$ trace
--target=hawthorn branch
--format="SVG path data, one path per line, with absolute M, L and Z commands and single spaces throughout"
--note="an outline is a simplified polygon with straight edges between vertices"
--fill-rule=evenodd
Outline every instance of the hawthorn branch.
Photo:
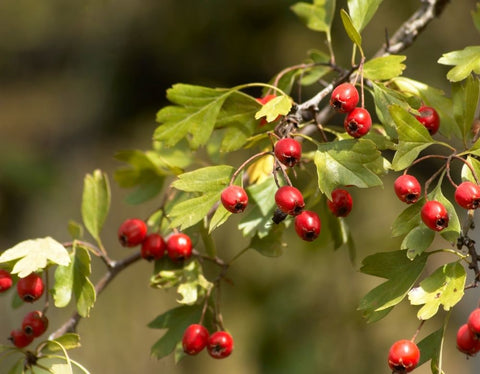
M 138 261 L 141 257 L 140 252 L 137 252 L 119 261 L 111 261 L 111 265 L 107 271 L 101 279 L 96 283 L 95 288 L 96 295 L 98 296 L 110 283 L 119 273 L 134 263 Z M 64 324 L 50 335 L 48 339 L 54 339 L 59 337 L 69 332 L 75 332 L 78 324 L 83 317 L 76 311 Z

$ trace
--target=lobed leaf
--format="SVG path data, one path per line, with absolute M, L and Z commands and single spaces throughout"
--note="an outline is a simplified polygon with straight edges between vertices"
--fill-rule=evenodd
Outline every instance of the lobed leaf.
M 84 179 L 84 183 L 81 209 L 82 217 L 85 226 L 94 239 L 100 242 L 100 232 L 102 228 L 109 211 L 111 198 L 109 181 L 106 174 L 97 169 L 91 174 L 87 174 Z
M 447 72 L 447 79 L 453 82 L 458 82 L 466 79 L 473 71 L 476 75 L 480 73 L 480 46 L 469 46 L 461 50 L 453 51 L 442 55 L 442 56 L 438 61 L 439 64 L 455 66 Z
M 314 0 L 312 5 L 311 3 L 299 2 L 291 6 L 292 10 L 308 28 L 314 31 L 324 32 L 329 34 L 334 14 L 336 2 L 335 0 Z
M 398 55 L 390 55 L 386 56 L 378 57 L 368 61 L 364 65 L 363 72 L 365 79 L 376 80 L 388 80 L 392 79 L 401 75 L 406 67 L 406 65 L 402 63 L 406 58 L 406 56 Z
M 286 115 L 289 113 L 293 103 L 292 99 L 290 97 L 283 95 L 274 98 L 263 105 L 259 111 L 255 113 L 255 119 L 259 119 L 265 116 L 266 122 L 272 122 L 276 120 L 279 115 Z

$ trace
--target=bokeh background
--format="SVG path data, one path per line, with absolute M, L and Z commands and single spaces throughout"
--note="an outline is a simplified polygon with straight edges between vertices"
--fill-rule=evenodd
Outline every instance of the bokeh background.
M 156 111 L 166 104 L 165 89 L 177 82 L 226 87 L 253 81 L 267 82 L 279 70 L 304 60 L 310 47 L 326 50 L 322 35 L 305 29 L 289 8 L 296 0 L 116 0 L 0 0 L 0 251 L 26 238 L 52 236 L 61 241 L 68 241 L 67 220 L 80 220 L 81 189 L 84 175 L 98 167 L 111 175 L 119 165 L 112 157 L 120 149 L 149 149 Z M 273 259 L 248 252 L 230 271 L 235 286 L 225 288 L 223 308 L 225 322 L 236 340 L 236 350 L 228 360 L 214 361 L 203 353 L 174 365 L 173 355 L 159 361 L 150 357 L 149 348 L 163 332 L 146 328 L 148 322 L 175 304 L 176 295 L 148 288 L 151 265 L 141 262 L 122 273 L 99 298 L 90 318 L 79 325 L 83 346 L 71 354 L 93 373 L 250 373 L 387 373 L 386 356 L 392 341 L 411 336 L 417 327 L 416 309 L 403 303 L 377 324 L 367 325 L 356 310 L 360 298 L 380 280 L 358 273 L 359 262 L 352 264 L 345 250 L 313 251 L 294 241 L 283 256 Z M 480 42 L 470 16 L 476 0 L 453 1 L 439 20 L 435 20 L 406 53 L 408 57 L 406 75 L 450 92 L 444 76 L 448 68 L 435 63 L 443 53 Z M 357 243 L 359 260 L 374 252 L 397 249 L 400 241 L 389 238 L 389 227 L 404 206 L 392 196 L 393 175 L 385 180 L 385 187 L 354 193 L 355 209 L 348 219 Z M 386 28 L 391 34 L 421 3 L 417 0 L 385 0 L 363 35 L 367 57 L 382 45 Z M 450 373 L 479 373 L 478 359 L 467 360 L 455 350 L 455 333 L 480 298 L 474 289 L 452 314 L 445 345 L 445 372 Z M 113 205 L 103 233 L 104 242 L 114 259 L 129 255 L 117 244 L 116 228 L 128 216 L 145 216 L 156 203 L 130 206 L 123 202 L 127 192 L 119 189 L 112 180 Z M 10 309 L 11 293 L 0 296 L 0 336 L 3 342 L 32 306 Z M 338 63 L 348 64 L 351 48 L 336 14 L 333 35 Z M 226 229 L 214 237 L 227 258 L 243 246 L 238 233 Z M 51 312 L 51 332 L 61 324 L 73 311 L 69 309 Z M 427 322 L 419 338 L 438 328 L 446 314 Z M 103 272 L 102 264 L 93 264 L 94 280 Z M 7 373 L 7 361 L 0 363 L 0 373 Z M 426 364 L 415 372 L 429 373 Z M 346 1 L 337 1 L 338 6 L 346 8 Z

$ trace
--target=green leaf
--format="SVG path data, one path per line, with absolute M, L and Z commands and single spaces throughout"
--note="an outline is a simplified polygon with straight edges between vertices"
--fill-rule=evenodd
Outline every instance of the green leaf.
M 450 242 L 455 243 L 460 235 L 461 227 L 455 208 L 451 202 L 443 194 L 441 188 L 441 179 L 435 189 L 428 195 L 430 200 L 436 200 L 443 204 L 448 212 L 449 220 L 448 227 L 440 232 L 441 236 Z
M 222 204 L 219 204 L 219 205 L 215 212 L 210 221 L 208 231 L 210 235 L 215 229 L 216 229 L 228 220 L 228 219 L 232 213 L 226 210 Z
M 461 172 L 461 176 L 463 181 L 470 181 L 476 184 L 476 180 L 472 172 L 469 167 L 465 164 L 463 164 Z M 477 179 L 480 175 L 480 161 L 479 161 L 475 158 L 474 158 L 469 155 L 468 157 L 467 155 L 466 162 L 467 162 L 471 165 L 477 177 Z
M 68 252 L 62 244 L 50 237 L 44 237 L 46 238 L 33 239 L 22 241 L 13 247 L 6 250 L 0 255 L 0 263 L 5 263 L 16 260 L 15 264 L 11 272 L 13 274 L 17 274 L 21 279 L 33 272 L 44 269 L 51 263 L 65 266 L 70 263 Z
M 190 324 L 199 322 L 201 312 L 201 306 L 197 305 L 193 306 L 182 306 L 169 310 L 156 318 L 148 324 L 148 327 L 155 329 L 167 329 L 166 333 L 151 347 L 151 354 L 155 357 L 159 359 L 168 355 L 173 352 L 177 343 L 181 340 L 185 330 Z
M 363 51 L 361 46 L 362 42 L 362 38 L 359 32 L 354 25 L 349 15 L 346 11 L 342 9 L 340 13 L 341 15 L 342 22 L 346 32 L 351 41 L 358 47 L 361 52 L 362 56 L 363 55 Z
M 172 186 L 179 190 L 190 192 L 217 192 L 225 188 L 229 181 L 234 170 L 233 167 L 226 165 L 220 165 L 216 166 L 209 166 L 179 175 L 177 180 L 172 183 Z
M 243 217 L 238 227 L 242 232 L 244 237 L 256 235 L 261 239 L 267 236 L 274 225 L 272 219 L 275 208 L 273 206 L 268 214 L 264 215 L 257 204 L 254 204 L 250 209 Z
M 205 87 L 183 84 L 175 84 L 173 87 L 167 90 L 167 98 L 174 104 L 163 108 L 158 112 L 156 120 L 161 124 L 154 132 L 154 139 L 158 141 L 162 141 L 168 146 L 173 146 L 189 134 L 192 136 L 189 138 L 190 146 L 194 149 L 207 143 L 214 128 L 217 117 L 224 102 L 233 91 L 225 89 L 214 89 Z
M 62 346 L 65 350 L 69 350 L 77 348 L 81 346 L 80 341 L 80 335 L 73 333 L 65 333 L 65 334 L 53 340 L 47 340 L 45 345 L 42 347 L 41 352 L 45 354 L 58 352 L 62 350 Z
M 291 6 L 292 10 L 309 29 L 316 31 L 330 33 L 331 24 L 334 16 L 335 6 L 336 0 L 314 0 L 313 4 L 302 2 L 297 3 Z
M 306 86 L 317 83 L 320 79 L 332 70 L 330 66 L 322 65 L 318 65 L 307 69 L 298 69 L 297 74 L 302 73 L 300 83 Z M 308 54 L 312 63 L 327 64 L 330 60 L 330 56 L 319 50 L 313 49 L 308 51 Z M 282 91 L 287 92 L 286 89 Z
M 435 232 L 424 226 L 418 226 L 408 233 L 408 234 L 404 239 L 401 245 L 401 250 L 407 250 L 407 258 L 412 259 L 421 254 L 430 246 L 434 239 L 435 235 Z
M 418 343 L 418 347 L 421 353 L 419 362 L 417 366 L 418 367 L 431 360 L 437 361 L 438 362 L 441 355 L 441 347 L 443 343 L 444 337 L 444 325 L 441 328 L 427 336 Z
M 423 197 L 414 204 L 410 205 L 397 217 L 392 226 L 392 236 L 397 237 L 408 233 L 416 227 L 421 224 L 420 212 L 425 200 Z
M 176 291 L 183 297 L 179 300 L 177 300 L 180 304 L 191 305 L 197 302 L 199 295 L 205 295 L 205 291 L 207 291 L 213 287 L 213 284 L 204 277 L 202 268 L 198 261 L 191 261 L 190 263 L 183 267 L 182 278 L 181 282 Z
M 285 228 L 285 224 L 274 224 L 272 228 L 267 235 L 261 238 L 257 234 L 252 238 L 248 247 L 255 250 L 261 254 L 268 257 L 277 257 L 283 254 L 284 249 L 286 246 L 282 239 L 282 236 Z
M 94 239 L 100 242 L 100 232 L 108 214 L 110 203 L 110 188 L 108 178 L 104 173 L 97 169 L 91 174 L 87 174 L 84 179 L 84 184 L 81 209 L 83 222 L 85 226 Z
M 453 51 L 442 55 L 442 56 L 438 61 L 439 64 L 454 66 L 447 74 L 447 79 L 453 82 L 458 82 L 465 79 L 473 72 L 479 75 L 480 71 L 480 46 L 469 46 L 461 50 Z
M 259 208 L 262 214 L 265 216 L 270 214 L 272 210 L 276 205 L 275 201 L 274 196 L 278 188 L 273 177 L 272 176 L 257 184 L 250 185 L 247 189 L 252 201 L 254 201 Z
M 358 309 L 362 311 L 365 318 L 369 320 L 382 318 L 386 314 L 376 314 L 381 311 L 385 311 L 401 302 L 416 282 L 423 270 L 428 256 L 424 253 L 416 257 L 412 260 L 408 259 L 403 251 L 395 251 L 393 252 L 377 253 L 366 258 L 360 271 L 367 274 L 379 276 L 388 279 L 387 281 L 374 288 L 364 296 L 360 302 Z
M 472 137 L 471 129 L 474 120 L 479 97 L 480 90 L 479 79 L 470 75 L 464 82 L 453 84 L 452 89 L 453 113 L 464 142 Z
M 363 72 L 365 79 L 376 80 L 389 80 L 401 75 L 403 71 L 406 67 L 406 65 L 402 63 L 406 58 L 406 56 L 398 55 L 389 55 L 376 58 L 368 61 L 364 65 Z
M 348 3 L 349 12 L 351 16 L 353 24 L 358 31 L 361 32 L 371 19 L 376 12 L 382 0 L 349 0 Z
M 372 141 L 365 139 L 347 139 L 344 140 L 320 144 L 314 156 L 314 161 L 317 168 L 318 181 L 318 185 L 321 191 L 330 199 L 332 190 L 340 186 L 353 185 L 362 188 L 381 186 L 383 181 L 369 168 L 369 164 L 374 162 L 382 156 Z
M 214 192 L 205 193 L 200 196 L 183 201 L 173 206 L 171 210 L 167 213 L 171 220 L 170 227 L 179 227 L 183 230 L 194 225 L 204 219 L 210 211 L 215 203 L 219 201 L 221 191 Z
M 390 108 L 390 113 L 397 126 L 397 129 L 399 140 L 397 151 L 394 156 L 392 163 L 392 168 L 397 171 L 402 170 L 411 165 L 411 164 L 417 157 L 422 150 L 434 143 L 434 141 L 426 128 L 407 111 L 403 108 L 393 104 Z
M 73 240 L 74 239 L 80 239 L 83 237 L 84 231 L 83 226 L 77 222 L 73 220 L 69 220 L 68 225 L 68 229 L 69 233 Z
M 466 275 L 464 267 L 457 262 L 442 265 L 431 275 L 423 280 L 418 287 L 412 289 L 408 294 L 411 305 L 424 305 L 418 312 L 417 317 L 422 320 L 428 320 L 435 315 L 441 304 L 446 312 L 463 298 Z
M 279 115 L 287 115 L 290 111 L 293 103 L 291 98 L 285 95 L 281 95 L 274 98 L 263 105 L 259 111 L 255 113 L 255 119 L 259 119 L 265 117 L 267 122 L 272 122 L 276 120 Z

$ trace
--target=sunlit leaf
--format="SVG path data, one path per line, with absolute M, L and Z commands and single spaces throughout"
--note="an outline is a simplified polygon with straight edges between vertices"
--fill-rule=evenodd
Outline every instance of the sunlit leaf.
M 359 32 L 354 25 L 349 15 L 346 11 L 342 9 L 340 13 L 343 24 L 344 27 L 347 34 L 350 39 L 359 49 L 363 53 L 361 45 L 362 43 L 362 38 Z
M 453 84 L 452 87 L 453 114 L 463 139 L 465 141 L 471 138 L 472 136 L 471 128 L 476 115 L 476 111 L 480 95 L 480 81 L 477 77 L 470 76 L 465 81 Z
M 465 79 L 473 72 L 479 75 L 480 71 L 480 46 L 468 46 L 463 49 L 443 54 L 441 58 L 438 61 L 439 64 L 454 66 L 447 74 L 447 79 L 453 82 L 458 82 Z
M 389 80 L 398 76 L 402 74 L 403 71 L 406 67 L 406 65 L 402 63 L 406 58 L 406 56 L 396 55 L 390 55 L 386 56 L 378 57 L 368 61 L 364 64 L 363 73 L 365 78 L 372 80 Z
M 279 115 L 286 115 L 289 113 L 293 103 L 291 98 L 285 95 L 281 95 L 274 98 L 263 105 L 259 111 L 255 113 L 255 119 L 259 119 L 265 117 L 267 122 L 271 122 L 276 120 Z
M 353 24 L 360 33 L 369 22 L 377 10 L 382 0 L 349 0 L 348 3 L 349 12 L 352 19 Z
M 83 222 L 90 234 L 98 241 L 100 240 L 100 232 L 107 216 L 110 206 L 110 188 L 107 176 L 99 170 L 95 170 L 92 174 L 87 174 L 84 179 L 84 183 L 81 209 Z
M 296 14 L 307 27 L 312 30 L 329 33 L 334 14 L 336 0 L 314 0 L 312 3 L 299 2 L 291 6 L 292 11 Z
M 62 346 L 65 350 L 69 350 L 77 348 L 81 346 L 80 341 L 80 335 L 73 333 L 65 333 L 65 334 L 53 340 L 47 340 L 41 350 L 44 354 L 51 353 L 62 351 Z
M 228 165 L 219 165 L 215 166 L 209 166 L 185 173 L 179 175 L 177 180 L 172 183 L 172 186 L 179 190 L 190 192 L 216 192 L 226 187 L 234 170 L 234 168 Z

